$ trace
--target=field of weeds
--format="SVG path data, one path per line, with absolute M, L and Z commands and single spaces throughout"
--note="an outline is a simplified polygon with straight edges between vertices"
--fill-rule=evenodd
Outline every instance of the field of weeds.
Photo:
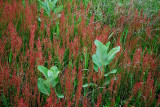
M 0 106 L 7 107 L 63 107 L 117 107 L 121 106 L 126 107 L 160 107 L 160 4 L 159 0 L 0 0 Z

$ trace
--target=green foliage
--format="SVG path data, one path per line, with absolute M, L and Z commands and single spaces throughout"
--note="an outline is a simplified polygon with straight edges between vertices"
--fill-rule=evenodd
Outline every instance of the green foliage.
M 43 73 L 43 75 L 47 78 L 48 78 L 48 74 L 47 73 L 48 69 L 46 67 L 42 66 L 38 66 L 38 70 L 42 73 Z
M 39 90 L 43 93 L 49 95 L 50 93 L 50 87 L 47 79 L 45 82 L 42 78 L 39 78 L 37 83 L 38 87 Z
M 120 46 L 118 46 L 114 48 L 109 51 L 110 42 L 107 42 L 105 45 L 100 42 L 101 41 L 95 40 L 94 42 L 97 47 L 96 53 L 92 56 L 92 60 L 94 64 L 94 69 L 97 73 L 100 68 L 101 72 L 105 72 L 105 69 L 106 65 L 110 64 L 110 63 L 113 59 L 115 57 L 116 53 L 120 51 Z M 82 86 L 84 89 L 85 92 L 88 88 L 88 87 L 92 87 L 93 89 L 92 95 L 95 96 L 93 95 L 97 93 L 95 92 L 94 94 L 94 90 L 95 86 L 97 89 L 97 85 L 94 83 L 87 83 Z M 111 80 L 109 79 L 111 78 L 106 78 L 105 81 L 101 81 L 103 85 L 104 86 L 108 86 Z M 113 70 L 105 74 L 104 76 L 107 77 L 111 74 L 114 74 L 118 72 L 116 71 L 118 70 L 114 69 Z M 92 100 L 92 104 L 94 101 L 94 97 L 92 97 L 93 98 Z M 114 78 L 115 81 L 118 78 Z M 85 93 L 86 95 L 86 92 Z
M 39 3 L 42 8 L 44 8 L 45 11 L 48 16 L 50 16 L 50 13 L 53 12 L 56 14 L 60 12 L 63 8 L 63 5 L 62 5 L 58 7 L 57 8 L 56 3 L 59 1 L 57 0 L 46 0 L 43 2 L 40 0 L 38 0 Z
M 40 97 L 40 106 L 45 106 L 48 102 L 48 97 L 51 93 L 51 89 L 53 88 L 58 98 L 64 98 L 60 100 L 53 99 L 52 103 L 54 102 L 58 104 L 63 103 L 62 106 L 70 105 L 75 106 L 76 102 L 79 102 L 79 106 L 85 103 L 84 98 L 90 103 L 88 106 L 95 106 L 99 102 L 101 106 L 105 107 L 116 106 L 122 106 L 126 103 L 130 106 L 141 106 L 145 105 L 152 106 L 157 106 L 158 100 L 158 96 L 160 88 L 158 72 L 160 68 L 159 63 L 160 46 L 159 41 L 159 17 L 158 13 L 160 8 L 158 0 L 90 0 L 66 0 L 21 0 L 12 1 L 14 0 L 2 0 L 2 6 L 0 6 L 1 27 L 0 36 L 0 46 L 2 47 L 0 52 L 1 74 L 1 87 L 0 106 L 18 106 L 21 96 L 24 104 L 31 106 L 39 106 L 38 99 L 28 95 L 38 95 L 35 84 L 33 85 L 36 81 L 39 92 L 43 93 Z M 96 53 L 92 55 L 93 38 L 98 38 L 98 34 L 103 37 L 108 36 L 109 43 L 103 44 L 99 41 L 95 39 L 95 44 L 97 48 Z M 138 93 L 134 94 L 134 86 L 140 82 L 145 83 L 139 88 Z M 79 84 L 78 72 L 82 72 L 83 84 Z M 31 28 L 32 24 L 36 26 L 34 38 L 31 38 L 32 29 Z M 117 52 L 121 49 L 122 52 L 114 62 L 113 60 Z M 147 87 L 148 73 L 152 74 L 149 81 L 150 87 Z M 45 65 L 37 67 L 40 72 L 38 73 L 34 67 L 41 63 Z M 63 8 L 64 15 L 59 21 L 60 12 Z M 97 97 L 100 93 L 102 94 L 101 103 Z M 145 96 L 144 89 L 148 89 L 148 96 Z M 30 51 L 30 43 L 33 43 L 33 51 Z M 44 66 L 51 66 L 52 64 L 56 65 L 49 69 Z M 111 48 L 117 44 L 122 45 L 120 47 Z M 43 17 L 40 11 L 41 7 L 44 11 Z M 28 70 L 31 70 L 32 75 L 28 75 Z M 63 54 L 59 50 L 59 48 L 64 49 Z M 95 73 L 92 69 L 92 60 L 93 62 Z M 89 19 L 94 15 L 94 21 Z M 28 90 L 29 92 L 23 93 L 24 90 Z M 38 23 L 36 22 L 35 18 L 38 18 Z M 40 38 L 40 43 L 38 44 L 38 38 Z M 38 77 L 39 73 L 44 75 Z M 17 99 L 18 101 L 13 101 L 13 99 Z M 13 22 L 13 26 L 9 24 Z M 115 67 L 118 69 L 110 69 Z M 61 71 L 62 75 L 58 75 Z M 118 72 L 122 72 L 115 76 Z M 40 19 L 41 16 L 43 20 Z M 83 52 L 81 51 L 87 49 Z
M 87 83 L 82 86 L 84 88 L 91 86 L 98 86 L 93 83 L 88 83 L 90 84 Z
M 117 71 L 118 70 L 114 69 L 113 70 L 109 72 L 104 75 L 106 77 L 111 74 L 115 74 Z
M 49 69 L 45 68 L 47 67 L 42 66 L 38 66 L 38 70 L 42 73 L 43 73 L 44 77 L 45 75 L 46 80 L 44 80 L 41 78 L 39 78 L 37 83 L 39 91 L 47 95 L 50 95 L 51 90 L 50 92 L 51 85 L 54 89 L 59 81 L 59 77 L 58 76 L 59 72 L 60 72 L 56 66 L 54 66 Z M 64 97 L 63 94 L 59 93 L 56 92 L 58 98 L 63 98 Z
M 9 63 L 13 62 L 12 61 L 12 55 L 13 57 L 12 53 L 12 49 L 9 54 Z
M 0 99 L 5 107 L 9 107 L 8 104 L 6 96 L 3 94 L 2 95 L 0 98 Z
M 92 57 L 92 61 L 94 62 L 94 67 L 95 71 L 99 72 L 98 71 L 99 67 L 101 70 L 101 71 L 105 69 L 103 69 L 106 65 L 110 64 L 110 63 L 113 59 L 115 57 L 116 53 L 120 51 L 120 46 L 118 46 L 112 49 L 108 52 L 110 43 L 111 42 L 107 42 L 106 45 L 102 44 L 100 41 L 96 40 L 94 41 L 96 42 L 94 42 L 97 47 L 96 54 L 95 53 Z

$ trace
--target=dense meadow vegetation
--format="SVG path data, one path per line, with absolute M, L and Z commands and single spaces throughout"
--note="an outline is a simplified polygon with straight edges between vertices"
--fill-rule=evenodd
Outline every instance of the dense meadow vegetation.
M 159 0 L 0 0 L 0 106 L 9 107 L 17 106 L 20 107 L 36 106 L 57 107 L 112 107 L 116 106 L 133 107 L 156 107 L 160 106 L 160 23 L 160 4 Z

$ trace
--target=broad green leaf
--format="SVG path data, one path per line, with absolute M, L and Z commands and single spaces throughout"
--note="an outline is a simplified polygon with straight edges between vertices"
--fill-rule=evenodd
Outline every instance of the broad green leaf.
M 55 78 L 57 79 L 50 79 L 50 82 L 53 88 L 55 87 L 59 80 L 59 78 Z
M 97 47 L 96 54 L 96 55 L 100 61 L 103 65 L 107 65 L 108 64 L 107 59 L 107 49 L 105 45 Z
M 51 87 L 50 83 L 50 79 L 48 78 L 46 78 L 48 79 L 43 82 L 45 86 L 47 86 L 49 89 Z
M 108 64 L 107 57 L 107 50 L 108 50 L 106 46 L 101 43 L 100 41 L 96 40 L 95 39 L 95 44 L 97 47 L 96 54 L 98 58 L 103 65 L 107 65 Z M 108 46 L 108 48 L 109 48 L 109 47 Z
M 98 40 L 95 40 L 94 43 L 97 47 L 102 46 L 104 45 Z
M 107 47 L 107 54 L 109 49 L 110 44 L 110 40 L 109 42 L 107 42 L 105 46 Z
M 49 88 L 45 85 L 44 84 L 44 80 L 41 78 L 39 78 L 37 83 L 38 87 L 39 90 L 43 93 L 49 95 L 50 93 L 50 88 Z
M 63 9 L 63 5 L 62 5 L 58 7 L 56 7 L 56 4 L 58 0 L 44 0 L 44 2 L 43 2 L 40 0 L 38 0 L 38 1 L 42 8 L 44 8 L 45 12 L 48 16 L 50 16 L 50 12 L 53 11 L 54 13 L 58 13 L 59 12 Z
M 63 5 L 60 6 L 55 8 L 54 11 L 55 14 L 59 13 L 63 8 Z
M 49 8 L 49 1 L 48 0 L 44 0 L 46 1 L 45 5 L 46 4 L 48 10 Z
M 52 12 L 54 5 L 53 7 L 52 2 L 47 3 L 49 4 L 49 7 Z
M 41 6 L 45 9 L 46 12 L 47 10 L 47 4 L 43 2 L 41 2 Z
M 82 86 L 84 88 L 91 86 L 98 86 L 93 83 L 88 83 L 90 84 L 87 83 Z
M 38 16 L 38 21 L 41 22 L 40 16 L 39 18 Z
M 118 6 L 122 7 L 120 6 L 124 5 L 122 3 L 118 3 Z
M 48 70 L 48 78 L 52 78 L 53 76 L 53 71 L 52 70 Z
M 64 95 L 61 93 L 56 93 L 58 98 L 64 98 Z
M 112 69 L 114 70 L 110 71 L 110 74 L 116 73 L 118 71 L 116 69 Z
M 37 1 L 41 4 L 42 4 L 42 1 L 40 0 Z
M 47 8 L 47 12 L 49 15 L 51 11 L 49 5 L 48 0 L 46 4 Z
M 45 3 L 49 2 L 47 1 L 49 0 L 44 0 Z
M 53 66 L 49 69 L 58 74 L 60 73 L 58 72 L 60 72 L 56 66 Z
M 102 66 L 102 65 L 97 55 L 95 54 L 92 56 L 92 60 L 94 63 L 95 64 L 99 67 Z
M 55 7 L 58 0 L 53 0 L 52 3 L 53 6 Z
M 100 66 L 97 66 L 94 62 L 94 69 L 97 73 L 100 68 L 101 71 L 102 73 L 102 66 L 98 67 Z
M 54 72 L 53 70 L 48 70 L 48 76 L 49 78 L 56 79 L 58 76 L 58 72 Z
M 108 64 L 112 61 L 116 54 L 116 53 L 120 51 L 120 46 L 118 46 L 110 50 L 107 56 L 108 60 Z
M 114 69 L 113 70 L 105 74 L 104 76 L 106 76 L 106 77 L 111 74 L 115 74 L 117 71 L 118 70 Z
M 97 66 L 94 62 L 94 69 L 97 73 L 98 72 L 99 66 Z
M 55 88 L 55 92 L 58 98 L 63 98 L 64 96 L 62 93 L 58 92 L 57 93 L 57 88 Z
M 42 66 L 40 66 L 39 64 L 38 69 L 42 74 L 43 72 L 43 74 L 47 79 L 48 77 L 48 69 L 46 67 Z

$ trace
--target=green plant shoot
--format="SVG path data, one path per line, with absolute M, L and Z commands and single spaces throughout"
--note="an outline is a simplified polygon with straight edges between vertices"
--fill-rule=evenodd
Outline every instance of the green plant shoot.
M 94 70 L 98 72 L 98 69 L 102 70 L 100 71 L 105 71 L 104 68 L 106 65 L 110 64 L 110 63 L 114 58 L 116 55 L 116 53 L 120 51 L 120 46 L 118 46 L 112 49 L 108 52 L 110 43 L 110 41 L 105 44 L 107 45 L 102 44 L 100 41 L 96 40 L 94 42 L 97 47 L 96 53 L 92 56 L 92 60 L 94 63 Z
M 40 0 L 38 0 L 39 3 L 42 8 L 44 8 L 45 11 L 48 16 L 50 17 L 50 12 L 54 12 L 56 14 L 60 12 L 63 8 L 63 5 L 62 5 L 58 7 L 57 8 L 56 3 L 59 1 L 57 0 L 46 0 L 43 2 Z M 60 16 L 60 15 L 59 14 L 59 16 Z
M 50 95 L 51 91 L 50 92 L 51 85 L 54 89 L 57 83 L 58 83 L 59 79 L 58 75 L 60 71 L 58 69 L 56 66 L 54 66 L 49 69 L 45 68 L 47 67 L 42 66 L 38 66 L 38 70 L 45 76 L 46 80 L 45 80 L 41 78 L 39 78 L 37 83 L 39 91 L 47 95 Z M 56 92 L 57 96 L 57 97 L 61 98 L 65 97 L 61 94 Z

